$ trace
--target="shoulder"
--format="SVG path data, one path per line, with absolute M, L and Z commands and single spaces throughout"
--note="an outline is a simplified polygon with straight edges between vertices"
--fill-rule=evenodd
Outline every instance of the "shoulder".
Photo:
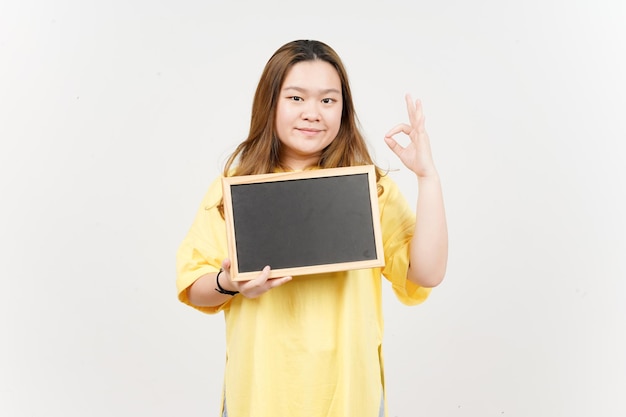
M 219 192 L 221 195 L 222 189 L 222 179 L 225 178 L 221 175 L 220 175 L 215 178 L 212 181 L 209 186 L 208 192 L 212 194 L 217 193 Z
M 378 182 L 381 185 L 386 186 L 384 185 L 389 185 L 395 187 L 397 187 L 397 185 L 394 179 L 390 177 L 389 173 L 384 173 L 380 178 Z
M 390 198 L 396 198 L 400 193 L 399 187 L 394 179 L 390 177 L 388 173 L 384 174 L 386 175 L 381 176 L 377 184 L 379 191 L 379 201 L 385 201 Z
M 203 205 L 205 209 L 208 209 L 222 204 L 223 192 L 223 180 L 225 177 L 224 173 L 216 176 L 210 184 L 206 193 L 203 199 Z M 229 177 L 233 176 L 236 171 L 236 167 L 230 169 L 227 176 Z
M 408 203 L 396 181 L 387 174 L 378 179 L 378 190 L 379 196 L 378 200 L 379 204 L 379 209 L 381 213 L 381 218 L 397 217 L 398 219 L 406 216 L 410 217 L 414 215 L 413 208 Z
M 222 181 L 223 176 L 221 175 L 213 179 L 208 188 L 204 196 L 202 203 L 205 209 L 219 205 L 222 199 L 223 194 Z

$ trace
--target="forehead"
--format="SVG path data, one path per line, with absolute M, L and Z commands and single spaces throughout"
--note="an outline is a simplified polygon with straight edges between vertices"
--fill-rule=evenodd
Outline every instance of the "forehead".
M 307 90 L 337 90 L 341 93 L 341 81 L 337 70 L 328 62 L 320 60 L 313 60 L 296 63 L 292 66 L 287 73 L 283 82 L 282 89 L 293 88 L 297 88 Z

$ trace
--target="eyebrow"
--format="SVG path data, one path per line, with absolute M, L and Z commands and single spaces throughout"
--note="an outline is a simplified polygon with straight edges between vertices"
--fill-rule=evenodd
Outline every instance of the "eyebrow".
M 327 89 L 323 89 L 319 90 L 320 95 L 321 94 L 325 94 L 332 93 L 341 94 L 341 91 L 337 89 L 333 88 L 329 88 Z M 295 86 L 287 86 L 282 89 L 283 90 L 296 90 L 296 91 L 304 93 L 309 92 L 307 89 Z

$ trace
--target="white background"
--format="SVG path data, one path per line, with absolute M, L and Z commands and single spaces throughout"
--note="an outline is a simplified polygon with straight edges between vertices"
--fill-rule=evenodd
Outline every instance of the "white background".
M 381 140 L 388 128 L 407 119 L 403 96 L 406 91 L 423 100 L 435 158 L 443 181 L 450 232 L 450 258 L 447 278 L 424 305 L 406 308 L 385 289 L 386 334 L 385 341 L 389 416 L 613 417 L 626 415 L 626 261 L 625 226 L 626 2 L 615 0 L 346 2 L 76 1 L 0 1 L 0 335 L 0 416 L 217 416 L 224 360 L 223 316 L 205 316 L 176 300 L 174 257 L 210 182 L 220 171 L 227 156 L 247 134 L 253 92 L 265 62 L 278 46 L 297 38 L 324 40 L 342 56 L 350 76 L 358 113 L 377 163 L 392 173 L 412 203 L 417 195 L 415 182 Z

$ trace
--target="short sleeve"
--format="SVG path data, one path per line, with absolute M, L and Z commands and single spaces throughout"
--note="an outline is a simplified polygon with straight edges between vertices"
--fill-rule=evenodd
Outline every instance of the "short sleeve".
M 214 273 L 220 270 L 222 260 L 228 257 L 225 222 L 218 208 L 222 198 L 221 177 L 212 183 L 203 199 L 190 229 L 180 245 L 176 254 L 176 284 L 180 301 L 201 311 L 210 314 L 219 312 L 230 304 L 230 300 L 220 306 L 206 307 L 198 307 L 190 303 L 187 292 L 188 288 L 200 277 L 208 273 Z
M 379 198 L 379 206 L 385 263 L 382 273 L 386 279 L 390 281 L 395 295 L 405 305 L 416 305 L 426 300 L 432 289 L 419 286 L 408 280 L 407 276 L 409 264 L 409 249 L 415 226 L 415 214 L 413 210 L 408 204 L 394 181 L 385 175 L 380 179 L 379 184 L 384 189 Z

